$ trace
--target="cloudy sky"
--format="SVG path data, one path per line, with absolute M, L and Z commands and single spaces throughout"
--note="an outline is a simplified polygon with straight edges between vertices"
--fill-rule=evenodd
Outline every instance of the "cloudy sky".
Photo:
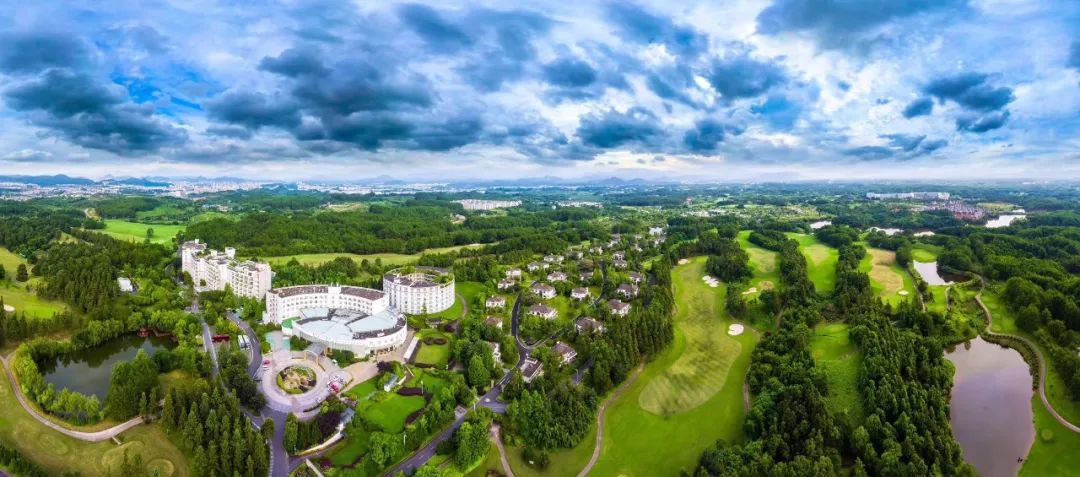
M 29 174 L 216 176 L 229 175 L 279 179 L 358 179 L 380 175 L 420 179 L 625 176 L 694 179 L 1080 178 L 1080 2 L 1013 0 L 752 0 L 685 2 L 453 2 L 412 3 L 327 1 L 40 1 L 0 12 L 0 173 Z

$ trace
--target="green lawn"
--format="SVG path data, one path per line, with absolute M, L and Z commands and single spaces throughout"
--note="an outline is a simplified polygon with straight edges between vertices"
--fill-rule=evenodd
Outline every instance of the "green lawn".
M 359 402 L 365 401 L 367 399 L 378 390 L 377 383 L 378 378 L 376 376 L 349 388 L 344 394 L 349 397 Z
M 370 437 L 368 433 L 358 429 L 357 431 L 351 431 L 347 437 L 345 443 L 340 445 L 334 449 L 329 458 L 333 465 L 341 467 L 350 465 L 355 462 L 370 449 Z
M 848 325 L 844 323 L 826 323 L 816 327 L 810 343 L 812 355 L 815 361 L 815 365 L 824 371 L 828 380 L 828 394 L 827 405 L 834 414 L 839 416 L 850 415 L 850 424 L 857 425 L 863 421 L 865 414 L 861 401 L 857 383 L 859 370 L 861 363 L 861 355 L 850 339 Z
M 441 390 L 450 384 L 445 378 L 437 376 L 432 371 L 416 368 L 412 368 L 414 376 L 406 384 L 411 387 L 422 387 L 427 392 L 433 394 L 438 394 Z
M 23 410 L 15 398 L 8 379 L 0 379 L 0 426 L 0 441 L 16 449 L 24 456 L 32 460 L 54 475 L 69 471 L 77 471 L 86 476 L 105 476 L 111 472 L 114 476 L 125 449 L 129 451 L 131 458 L 136 454 L 141 454 L 149 470 L 157 469 L 162 476 L 184 477 L 190 475 L 186 457 L 170 442 L 158 425 L 138 426 L 119 435 L 122 445 L 107 441 L 93 443 L 81 441 L 61 434 L 39 423 Z
M 777 259 L 777 252 L 762 248 L 749 242 L 750 230 L 745 230 L 740 232 L 737 238 L 738 243 L 748 253 L 750 260 L 750 266 L 753 274 L 749 282 L 750 286 L 758 289 L 758 292 L 746 294 L 748 298 L 755 296 L 762 290 L 773 287 L 779 282 L 779 275 Z
M 933 262 L 937 260 L 937 257 L 941 251 L 941 247 L 936 245 L 921 243 L 915 243 L 913 246 L 913 260 L 921 262 Z
M 387 398 L 383 401 L 362 406 L 361 412 L 386 432 L 392 434 L 398 434 L 404 430 L 405 422 L 408 415 L 424 407 L 425 401 L 422 396 L 403 396 L 396 394 L 389 394 Z
M 720 439 L 735 443 L 743 438 L 744 411 L 742 389 L 752 350 L 759 338 L 751 331 L 730 339 L 725 333 L 730 322 L 721 312 L 724 287 L 709 288 L 702 281 L 704 258 L 698 258 L 692 264 L 677 266 L 673 271 L 679 310 L 675 318 L 676 331 L 673 343 L 646 366 L 638 379 L 607 409 L 602 454 L 591 475 L 604 476 L 675 476 L 694 469 L 702 452 Z M 670 386 L 684 386 L 692 391 L 684 398 L 671 393 Z M 673 413 L 665 416 L 645 410 L 643 404 Z M 705 349 L 713 356 L 700 356 L 705 343 L 713 347 Z M 726 377 L 718 389 L 716 381 L 720 373 Z M 701 362 L 688 361 L 688 356 L 697 356 Z M 695 402 L 710 392 L 714 393 L 700 403 Z M 687 376 L 678 376 L 675 372 L 686 372 Z M 686 410 L 675 413 L 679 406 Z M 720 371 L 713 367 L 727 367 Z
M 814 235 L 806 234 L 787 233 L 788 237 L 795 240 L 799 243 L 800 249 L 806 259 L 808 275 L 819 293 L 831 292 L 835 286 L 836 278 L 836 266 L 838 259 L 838 251 L 820 242 Z
M 29 316 L 41 318 L 48 318 L 66 309 L 66 305 L 59 301 L 42 299 L 34 292 L 27 290 L 27 286 L 34 286 L 41 283 L 41 278 L 33 277 L 27 282 L 18 282 L 14 280 L 18 264 L 27 264 L 26 260 L 4 248 L 0 248 L 0 264 L 4 267 L 6 274 L 6 280 L 0 280 L 0 294 L 5 304 L 14 307 L 17 312 L 25 312 Z
M 301 264 L 315 266 L 334 260 L 340 257 L 351 258 L 357 262 L 367 259 L 372 262 L 379 258 L 384 265 L 404 265 L 416 263 L 422 254 L 441 254 L 468 248 L 480 248 L 487 244 L 472 244 L 467 245 L 427 249 L 420 253 L 412 254 L 386 253 L 363 254 L 343 253 L 320 253 L 265 257 L 260 258 L 270 263 L 286 263 L 295 257 Z
M 908 272 L 896 262 L 895 252 L 886 250 L 869 247 L 864 244 L 867 252 L 860 264 L 860 271 L 867 273 L 871 281 L 871 286 L 875 295 L 887 303 L 894 305 L 915 298 L 915 289 L 914 280 Z
M 507 459 L 515 476 L 526 477 L 572 477 L 577 475 L 587 464 L 595 447 L 596 439 L 596 427 L 594 422 L 584 439 L 574 448 L 550 452 L 549 457 L 549 465 L 542 470 L 530 465 L 524 461 L 522 447 L 506 447 Z M 501 472 L 501 464 L 496 460 L 497 469 Z M 590 475 L 601 475 L 594 470 Z M 493 448 L 497 455 L 497 448 Z
M 484 460 L 481 464 L 463 476 L 466 477 L 485 477 L 488 475 L 488 471 L 496 471 L 501 474 L 503 471 L 498 449 L 493 443 L 489 448 Z M 519 475 L 516 471 L 514 475 Z
M 419 348 L 416 352 L 415 362 L 421 364 L 426 364 L 441 368 L 446 366 L 450 358 L 450 353 L 452 342 L 452 337 L 448 334 L 435 330 L 430 329 L 426 330 L 422 330 L 417 334 L 421 342 L 418 344 Z M 423 343 L 423 339 L 428 338 L 444 338 L 448 343 L 441 345 L 430 345 Z
M 1080 467 L 1080 434 L 1072 432 L 1058 423 L 1045 408 L 1037 394 L 1032 397 L 1031 403 L 1033 411 L 1036 435 L 1032 446 L 1019 473 L 1020 476 L 1027 477 L 1058 476 L 1075 475 Z
M 180 225 L 170 225 L 148 224 L 112 219 L 105 219 L 105 230 L 93 230 L 96 232 L 102 232 L 120 240 L 141 242 L 145 240 L 147 236 L 147 229 L 153 229 L 154 234 L 151 240 L 154 243 L 170 245 L 173 238 L 178 233 L 184 230 L 186 226 Z

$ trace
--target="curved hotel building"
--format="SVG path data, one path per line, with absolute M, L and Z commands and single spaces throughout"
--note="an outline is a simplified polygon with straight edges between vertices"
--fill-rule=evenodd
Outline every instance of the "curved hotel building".
M 450 308 L 455 302 L 455 284 L 453 276 L 448 270 L 432 267 L 415 266 L 396 269 L 385 274 L 383 281 L 383 291 L 389 296 L 390 305 L 407 314 L 437 313 Z
M 391 306 L 386 293 L 368 288 L 348 286 L 315 285 L 272 288 L 266 295 L 266 309 L 262 320 L 282 325 L 284 334 L 298 336 L 314 343 L 320 343 L 331 349 L 350 351 L 360 356 L 391 351 L 404 343 L 407 336 L 406 320 L 403 314 Z

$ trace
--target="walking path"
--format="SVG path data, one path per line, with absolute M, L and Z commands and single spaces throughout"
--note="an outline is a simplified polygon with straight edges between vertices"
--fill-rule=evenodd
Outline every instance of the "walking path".
M 504 474 L 508 477 L 514 477 L 514 474 L 508 460 L 506 451 L 501 439 L 501 428 L 497 423 L 491 427 L 490 432 L 491 439 L 494 441 L 500 455 L 500 459 Z
M 81 440 L 91 442 L 97 442 L 111 439 L 125 431 L 142 423 L 142 417 L 136 417 L 130 420 L 110 428 L 94 432 L 77 431 L 65 427 L 41 415 L 28 403 L 9 366 L 6 358 L 0 356 L 0 362 L 3 366 L 16 398 L 27 413 L 42 424 L 65 435 Z
M 639 377 L 644 365 L 639 365 L 635 371 L 633 376 L 629 377 L 619 388 L 602 403 L 598 411 L 597 418 L 597 436 L 593 452 L 588 463 L 579 473 L 577 477 L 585 477 L 592 469 L 598 460 L 602 449 L 603 427 L 606 410 L 609 404 L 613 402 L 620 397 L 622 393 L 632 385 Z
M 980 275 L 980 289 L 975 296 L 976 301 L 983 311 L 987 318 L 986 333 L 993 336 L 1000 336 L 1016 339 L 1024 343 L 1033 350 L 1039 367 L 1039 381 L 1038 392 L 1040 398 L 1048 412 L 1064 427 L 1073 432 L 1080 433 L 1080 427 L 1070 422 L 1058 413 L 1049 401 L 1045 393 L 1046 385 L 1047 367 L 1045 358 L 1042 353 L 1041 349 L 1032 341 L 1022 336 L 1008 334 L 996 333 L 991 330 L 992 326 L 992 315 L 988 308 L 981 299 L 982 293 L 986 285 L 986 279 Z

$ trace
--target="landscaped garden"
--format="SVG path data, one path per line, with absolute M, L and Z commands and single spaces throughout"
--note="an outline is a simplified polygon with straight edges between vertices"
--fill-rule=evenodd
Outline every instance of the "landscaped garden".
M 286 368 L 280 371 L 277 376 L 277 383 L 280 388 L 290 394 L 302 394 L 308 392 L 315 386 L 317 378 L 315 371 L 307 367 L 294 365 Z
M 446 333 L 432 329 L 428 329 L 419 331 L 417 336 L 419 340 L 418 349 L 415 354 L 414 363 L 418 365 L 440 368 L 444 368 L 449 362 L 452 340 L 451 336 Z

